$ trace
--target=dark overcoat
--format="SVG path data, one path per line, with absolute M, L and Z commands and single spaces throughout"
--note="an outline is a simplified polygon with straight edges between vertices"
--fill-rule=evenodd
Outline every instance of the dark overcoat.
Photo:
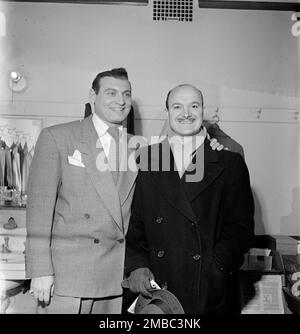
M 132 214 L 127 235 L 126 257 L 125 266 L 127 274 L 140 267 L 149 267 L 154 274 L 156 282 L 176 295 L 187 314 L 222 313 L 228 313 L 230 300 L 229 291 L 229 286 L 232 275 L 243 263 L 243 255 L 252 245 L 254 233 L 254 206 L 247 166 L 239 154 L 224 150 L 220 151 L 213 151 L 209 145 L 209 141 L 205 140 L 204 145 L 204 178 L 199 182 L 187 182 L 180 178 L 176 170 L 164 171 L 160 164 L 157 171 L 140 171 L 137 178 L 136 187 L 132 208 Z M 174 160 L 168 141 L 166 140 L 154 147 L 160 151 L 159 159 L 166 155 L 165 146 L 170 150 L 171 167 Z M 152 156 L 152 166 L 157 158 Z M 150 147 L 145 149 L 150 154 Z

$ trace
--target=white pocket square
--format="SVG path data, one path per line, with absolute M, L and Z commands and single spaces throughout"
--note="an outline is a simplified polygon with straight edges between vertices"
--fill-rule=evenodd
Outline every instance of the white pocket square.
M 68 160 L 69 164 L 70 164 L 80 167 L 85 167 L 85 166 L 81 161 L 81 153 L 77 150 L 75 150 L 73 154 L 73 156 L 68 156 Z

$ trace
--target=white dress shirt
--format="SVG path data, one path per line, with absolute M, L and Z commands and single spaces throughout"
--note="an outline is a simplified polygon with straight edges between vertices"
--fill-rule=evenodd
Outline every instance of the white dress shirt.
M 203 144 L 207 134 L 206 128 L 204 126 L 201 131 L 197 135 L 189 136 L 182 136 L 178 135 L 171 131 L 168 134 L 168 140 L 172 150 L 174 158 L 175 163 L 180 177 L 181 178 L 190 164 L 197 149 Z
M 97 133 L 102 146 L 106 157 L 108 157 L 112 136 L 106 131 L 110 128 L 109 127 L 99 116 L 94 113 L 92 117 L 92 120 Z M 119 131 L 120 135 L 120 140 L 122 140 L 123 128 L 123 126 L 118 126 Z M 121 151 L 120 154 L 121 156 Z

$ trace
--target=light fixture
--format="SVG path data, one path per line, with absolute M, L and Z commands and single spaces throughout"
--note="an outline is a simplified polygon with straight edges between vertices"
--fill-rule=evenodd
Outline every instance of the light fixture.
M 298 37 L 300 36 L 300 12 L 294 12 L 292 15 L 291 20 L 296 22 L 292 25 L 291 29 L 291 32 L 293 36 Z
M 13 71 L 10 74 L 9 82 L 9 86 L 11 90 L 15 92 L 19 92 L 23 91 L 26 87 L 26 79 L 19 73 L 21 72 Z
M 21 74 L 18 72 L 13 71 L 13 72 L 10 73 L 11 80 L 16 83 L 21 79 Z

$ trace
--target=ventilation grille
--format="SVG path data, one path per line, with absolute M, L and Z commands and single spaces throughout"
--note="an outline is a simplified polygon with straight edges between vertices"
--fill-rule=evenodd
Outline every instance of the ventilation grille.
M 153 0 L 153 21 L 169 21 L 171 20 L 187 22 L 192 22 L 193 18 L 193 0 Z

